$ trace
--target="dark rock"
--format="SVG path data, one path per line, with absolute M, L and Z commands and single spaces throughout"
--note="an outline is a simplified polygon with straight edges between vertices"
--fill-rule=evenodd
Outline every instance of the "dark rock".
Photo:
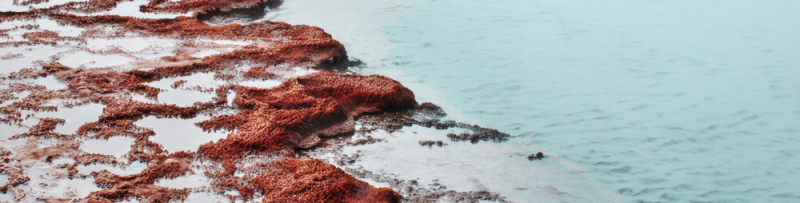
M 439 147 L 446 146 L 447 144 L 442 142 L 441 140 L 437 141 L 429 140 L 423 140 L 418 143 L 422 146 L 426 146 L 430 147 L 434 145 L 439 146 Z
M 531 154 L 526 157 L 527 159 L 531 161 L 536 160 L 541 160 L 546 157 L 544 155 L 542 152 L 539 152 L 535 154 Z

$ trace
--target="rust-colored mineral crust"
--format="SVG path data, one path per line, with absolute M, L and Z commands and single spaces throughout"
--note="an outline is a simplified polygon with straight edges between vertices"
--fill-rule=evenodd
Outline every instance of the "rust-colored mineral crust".
M 18 12 L 0 12 L 0 23 L 49 19 L 65 26 L 86 29 L 77 36 L 66 37 L 38 25 L 26 25 L 0 31 L 0 48 L 41 46 L 65 49 L 46 60 L 36 62 L 35 68 L 24 68 L 0 76 L 0 125 L 21 126 L 30 119 L 38 119 L 38 123 L 27 124 L 25 132 L 9 136 L 16 144 L 11 152 L 0 145 L 0 174 L 7 174 L 10 180 L 0 187 L 0 193 L 13 192 L 17 201 L 73 202 L 115 202 L 132 199 L 147 202 L 183 201 L 191 192 L 211 192 L 222 195 L 235 190 L 239 195 L 228 195 L 232 201 L 249 200 L 262 196 L 264 202 L 398 202 L 402 196 L 388 188 L 376 188 L 349 175 L 340 169 L 317 160 L 295 160 L 295 149 L 315 147 L 324 138 L 354 131 L 355 117 L 364 113 L 390 111 L 412 108 L 417 105 L 413 92 L 388 77 L 341 74 L 322 71 L 299 77 L 283 73 L 298 68 L 320 69 L 347 60 L 347 54 L 343 45 L 319 28 L 268 21 L 242 25 L 212 26 L 197 20 L 212 15 L 257 11 L 280 4 L 282 0 L 192 0 L 176 1 L 154 0 L 140 9 L 146 12 L 196 12 L 195 18 L 147 19 L 112 15 L 74 15 L 114 9 L 121 0 L 89 0 Z M 214 118 L 196 124 L 207 131 L 227 130 L 233 132 L 224 139 L 207 143 L 192 151 L 169 151 L 151 139 L 158 132 L 136 125 L 137 121 L 146 117 L 169 118 L 193 118 L 208 114 Z M 145 59 L 121 48 L 94 50 L 86 47 L 89 41 L 97 39 L 119 40 L 123 38 L 151 38 L 177 41 L 174 50 L 153 59 Z M 47 190 L 47 186 L 25 186 L 44 177 L 78 179 L 93 178 L 100 189 L 79 197 L 69 190 L 66 197 L 26 196 L 32 189 Z M 54 131 L 71 119 L 35 116 L 43 112 L 52 112 L 89 104 L 102 106 L 102 114 L 81 125 L 75 132 L 59 133 Z M 124 157 L 85 152 L 81 147 L 82 139 L 107 139 L 116 136 L 136 138 Z M 133 59 L 128 65 L 89 67 L 69 64 L 58 59 L 77 52 L 99 56 L 116 55 Z M 182 106 L 145 100 L 156 100 L 166 92 L 179 89 L 198 91 L 214 95 L 213 99 Z M 155 182 L 199 172 L 200 167 L 210 184 L 200 189 L 182 189 L 157 186 Z M 151 86 L 151 82 L 204 73 L 214 74 L 213 78 L 226 84 L 211 87 L 191 86 L 192 80 L 175 80 L 167 88 Z M 103 164 L 122 167 L 143 161 L 147 166 L 142 172 L 131 175 L 119 175 L 107 170 L 79 172 L 79 165 Z M 285 80 L 281 85 L 271 88 L 259 88 L 236 85 L 242 80 Z M 57 174 L 31 175 L 31 163 L 45 163 Z M 278 161 L 245 166 L 241 163 L 254 157 L 275 157 Z M 31 81 L 46 79 L 67 85 L 55 90 Z M 26 57 L 18 53 L 2 53 L 2 61 Z M 203 41 L 225 40 L 246 45 L 222 45 Z M 196 55 L 206 49 L 231 50 L 209 55 Z M 47 1 L 27 0 L 16 4 L 23 5 L 39 4 Z M 25 33 L 15 38 L 9 36 L 10 31 Z M 67 163 L 52 162 L 60 158 L 68 159 Z M 232 104 L 226 100 L 235 94 Z M 249 174 L 237 177 L 237 172 Z
M 271 172 L 264 175 L 258 176 L 249 180 L 251 184 L 264 191 L 263 202 L 333 202 L 376 203 L 390 203 L 399 202 L 401 197 L 398 193 L 386 188 L 376 188 L 362 181 L 356 179 L 335 166 L 316 160 L 306 160 L 302 161 L 289 158 L 260 165 Z

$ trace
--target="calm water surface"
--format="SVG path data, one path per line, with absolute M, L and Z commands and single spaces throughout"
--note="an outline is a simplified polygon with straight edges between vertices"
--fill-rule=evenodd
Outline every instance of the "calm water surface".
M 482 124 L 518 136 L 502 148 L 522 150 L 536 148 L 576 164 L 605 188 L 620 195 L 625 202 L 800 202 L 800 90 L 800 11 L 800 1 L 789 0 L 771 1 L 740 0 L 736 1 L 650 1 L 614 0 L 599 2 L 572 1 L 524 1 L 520 0 L 476 1 L 437 0 L 356 2 L 347 0 L 331 3 L 320 0 L 290 0 L 267 18 L 295 23 L 320 26 L 346 45 L 351 56 L 365 61 L 370 66 L 361 73 L 389 75 L 410 87 L 421 101 L 430 101 L 442 105 L 454 119 Z M 519 145 L 528 140 L 536 145 Z

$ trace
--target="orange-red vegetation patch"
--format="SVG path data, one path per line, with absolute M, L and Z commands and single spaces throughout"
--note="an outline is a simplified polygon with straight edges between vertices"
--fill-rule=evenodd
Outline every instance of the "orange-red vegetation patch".
M 238 126 L 238 131 L 215 143 L 204 144 L 198 151 L 209 157 L 227 159 L 238 157 L 252 150 L 264 150 L 275 151 L 282 150 L 291 151 L 295 148 L 312 146 L 317 143 L 303 146 L 303 142 L 308 139 L 319 140 L 319 136 L 330 136 L 355 130 L 351 124 L 355 116 L 365 112 L 391 111 L 414 107 L 416 103 L 413 93 L 398 82 L 386 77 L 373 75 L 374 76 L 348 75 L 325 72 L 320 72 L 288 80 L 277 87 L 269 89 L 252 88 L 240 86 L 236 88 L 237 95 L 233 102 L 246 110 L 234 116 L 221 116 L 200 124 L 206 130 L 214 130 Z M 341 128 L 342 123 L 349 127 Z M 330 131 L 329 127 L 337 130 Z M 242 123 L 230 123 L 238 121 Z
M 348 202 L 357 203 L 361 202 L 368 203 L 390 203 L 399 202 L 401 195 L 387 188 L 376 188 L 362 181 L 356 179 L 335 166 L 324 163 L 318 160 L 306 160 L 304 161 L 288 158 L 261 165 L 262 167 L 268 169 L 269 173 L 250 179 L 249 182 L 264 192 L 264 197 L 262 202 Z
M 137 102 L 133 101 L 121 102 L 117 102 L 109 99 L 107 102 L 108 107 L 104 109 L 104 114 L 100 116 L 100 121 L 111 121 L 130 118 L 139 118 L 147 114 L 152 114 L 161 117 L 179 117 L 189 118 L 194 116 L 197 112 L 197 108 L 191 107 L 181 107 L 174 104 L 158 104 Z
M 3 60 L 8 60 L 22 58 L 25 56 L 22 54 L 16 53 L 18 54 L 12 53 L 7 53 L 7 54 L 0 56 L 0 59 Z
M 194 12 L 198 19 L 203 20 L 212 15 L 222 15 L 234 13 L 246 13 L 254 15 L 258 15 L 260 13 L 264 13 L 267 7 L 273 8 L 282 4 L 283 0 L 187 0 L 175 2 L 162 0 L 152 0 L 146 5 L 141 6 L 141 12 L 177 12 L 181 13 Z
M 15 137 L 27 137 L 34 136 L 47 138 L 52 137 L 64 136 L 59 134 L 52 131 L 59 125 L 63 125 L 66 121 L 66 120 L 58 118 L 42 118 L 39 123 L 31 127 L 30 131 L 19 135 L 15 135 Z
M 154 186 L 156 180 L 194 173 L 189 163 L 208 160 L 217 170 L 206 170 L 205 175 L 214 181 L 208 189 L 223 195 L 227 190 L 238 190 L 241 197 L 230 198 L 250 200 L 259 192 L 263 192 L 265 202 L 398 202 L 401 196 L 388 188 L 375 188 L 352 177 L 336 167 L 314 160 L 283 159 L 262 166 L 268 171 L 254 176 L 236 177 L 237 162 L 256 155 L 294 156 L 296 148 L 314 147 L 321 138 L 354 131 L 354 117 L 366 112 L 394 111 L 417 106 L 413 93 L 396 81 L 382 76 L 364 76 L 321 72 L 288 80 L 279 86 L 267 89 L 247 87 L 229 84 L 200 90 L 217 93 L 215 100 L 184 107 L 171 104 L 141 102 L 132 98 L 135 94 L 157 99 L 160 93 L 168 90 L 149 86 L 147 82 L 202 72 L 215 72 L 215 78 L 223 80 L 246 79 L 264 80 L 282 78 L 269 70 L 276 67 L 298 67 L 319 68 L 347 60 L 345 47 L 320 28 L 269 21 L 243 25 L 212 26 L 189 17 L 170 19 L 147 19 L 119 16 L 79 16 L 62 11 L 95 12 L 115 8 L 118 0 L 91 0 L 87 2 L 76 2 L 24 12 L 0 12 L 0 21 L 48 18 L 63 24 L 88 29 L 77 37 L 63 37 L 51 31 L 28 32 L 22 36 L 25 41 L 3 43 L 0 47 L 38 44 L 61 47 L 64 41 L 85 41 L 89 38 L 110 38 L 128 36 L 180 39 L 189 44 L 198 39 L 244 41 L 255 42 L 230 52 L 198 58 L 182 52 L 151 61 L 137 61 L 133 67 L 119 68 L 82 68 L 68 67 L 53 60 L 39 63 L 39 67 L 3 75 L 0 81 L 8 87 L 0 90 L 0 100 L 9 102 L 0 107 L 0 123 L 20 125 L 29 115 L 22 115 L 22 110 L 49 111 L 90 103 L 106 105 L 98 119 L 82 125 L 76 134 L 64 135 L 53 132 L 56 126 L 65 123 L 63 119 L 43 118 L 27 132 L 16 136 L 11 139 L 29 139 L 30 143 L 16 146 L 16 154 L 1 150 L 0 173 L 9 174 L 9 181 L 0 188 L 1 193 L 29 181 L 20 165 L 24 161 L 48 162 L 59 157 L 69 157 L 76 160 L 74 164 L 64 164 L 57 166 L 67 171 L 70 178 L 78 174 L 77 164 L 107 163 L 118 166 L 115 156 L 87 153 L 81 150 L 79 137 L 108 138 L 114 136 L 130 136 L 136 139 L 126 157 L 130 162 L 137 161 L 148 162 L 148 167 L 138 174 L 121 176 L 105 170 L 92 173 L 102 190 L 93 192 L 82 200 L 89 202 L 112 202 L 135 198 L 147 202 L 183 201 L 191 190 Z M 134 125 L 136 121 L 146 116 L 192 118 L 201 114 L 209 114 L 220 109 L 235 109 L 232 115 L 221 115 L 197 124 L 207 131 L 236 130 L 225 139 L 204 144 L 195 152 L 168 152 L 149 139 L 156 134 L 153 130 Z M 188 0 L 176 2 L 152 0 L 142 10 L 156 12 L 198 12 L 198 16 L 262 9 L 283 2 L 278 0 Z M 68 87 L 53 91 L 41 85 L 32 85 L 30 81 L 41 77 L 54 77 Z M 40 146 L 37 139 L 57 139 L 56 145 Z M 192 81 L 180 80 L 171 84 L 172 88 L 195 88 L 182 86 Z M 225 100 L 232 89 L 237 93 L 232 106 Z M 62 198 L 38 198 L 43 201 L 74 201 Z M 124 53 L 120 48 L 95 54 Z M 22 55 L 6 54 L 3 59 L 15 59 Z M 23 98 L 14 96 L 27 91 L 31 93 Z M 111 34 L 103 32 L 106 27 L 115 29 Z M 194 49 L 203 48 L 199 45 L 184 45 Z M 16 29 L 38 29 L 32 25 Z M 32 4 L 41 1 L 27 0 Z
M 48 2 L 48 0 L 13 0 L 13 4 L 15 5 L 26 6 L 34 4 L 39 4 L 43 2 Z
M 260 79 L 264 80 L 271 79 L 275 79 L 279 76 L 273 73 L 265 71 L 265 67 L 254 67 L 252 68 L 246 72 L 244 74 L 245 77 L 251 79 Z
M 69 157 L 74 159 L 78 163 L 84 164 L 99 163 L 103 163 L 116 164 L 117 162 L 115 157 L 110 155 L 83 153 L 79 150 L 80 143 L 75 140 L 63 140 L 52 146 L 40 147 L 38 139 L 32 137 L 27 144 L 18 146 L 16 147 L 19 152 L 16 156 L 10 158 L 9 160 L 21 161 L 26 160 L 37 160 L 49 162 L 54 159 L 60 157 Z
M 5 193 L 10 189 L 17 186 L 29 182 L 30 178 L 23 175 L 24 171 L 21 166 L 17 166 L 9 165 L 4 163 L 0 163 L 0 174 L 6 174 L 9 176 L 7 182 L 0 187 L 0 192 Z
M 94 172 L 90 175 L 95 176 L 95 183 L 104 188 L 104 190 L 93 192 L 86 198 L 91 202 L 110 202 L 119 201 L 127 198 L 136 197 L 146 202 L 166 202 L 178 200 L 184 200 L 189 193 L 190 190 L 161 187 L 153 185 L 157 179 L 166 178 L 174 178 L 193 172 L 189 166 L 194 155 L 190 153 L 183 152 L 179 152 L 168 156 L 160 156 L 157 160 L 153 160 L 148 168 L 138 174 L 123 176 L 116 175 L 105 170 L 98 172 Z

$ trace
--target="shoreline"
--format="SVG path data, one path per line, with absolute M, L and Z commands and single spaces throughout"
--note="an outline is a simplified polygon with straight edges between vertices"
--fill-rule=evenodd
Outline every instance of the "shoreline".
M 456 192 L 440 186 L 438 190 L 431 190 L 413 180 L 386 179 L 394 189 L 409 188 L 399 193 L 385 187 L 377 188 L 355 178 L 352 174 L 379 177 L 366 170 L 346 171 L 313 158 L 302 158 L 297 150 L 319 149 L 318 145 L 349 133 L 373 131 L 379 129 L 390 131 L 414 125 L 438 129 L 459 128 L 469 131 L 447 137 L 454 142 L 506 141 L 510 135 L 468 124 L 437 120 L 444 114 L 439 107 L 429 103 L 417 104 L 413 93 L 398 82 L 383 76 L 366 76 L 336 73 L 338 69 L 347 68 L 349 62 L 344 46 L 319 28 L 268 21 L 244 25 L 210 26 L 197 19 L 242 12 L 250 15 L 268 5 L 275 7 L 276 1 L 246 1 L 209 7 L 215 0 L 197 4 L 149 5 L 142 8 L 149 12 L 196 12 L 195 17 L 177 17 L 173 19 L 146 19 L 112 15 L 80 16 L 68 12 L 88 13 L 112 9 L 117 2 L 101 3 L 74 2 L 23 12 L 1 12 L 0 22 L 30 21 L 34 19 L 47 19 L 72 29 L 84 29 L 78 36 L 64 36 L 33 23 L 0 31 L 0 35 L 10 39 L 0 43 L 0 48 L 45 46 L 64 49 L 48 60 L 39 60 L 33 68 L 24 67 L 2 76 L 2 123 L 26 131 L 9 137 L 3 141 L 0 155 L 5 162 L 0 172 L 10 178 L 0 189 L 5 194 L 12 193 L 14 201 L 66 201 L 111 202 L 134 199 L 160 202 L 185 200 L 192 192 L 222 195 L 232 200 L 271 202 L 276 201 L 392 202 L 405 201 L 434 201 L 444 198 L 468 201 L 485 200 L 505 202 L 498 194 L 490 192 Z M 154 136 L 165 136 L 139 123 L 143 118 L 193 118 L 202 115 L 214 117 L 195 124 L 206 132 L 230 132 L 227 137 L 200 145 L 195 151 L 170 151 L 150 139 Z M 131 137 L 135 140 L 123 157 L 88 152 L 82 149 L 83 139 L 107 139 L 117 137 Z M 40 113 L 61 111 L 89 105 L 104 105 L 99 115 L 78 126 L 74 132 L 63 133 L 56 130 L 74 121 L 73 114 L 60 117 L 37 117 Z M 158 186 L 159 182 L 191 175 L 203 174 L 208 182 L 204 187 L 180 189 Z M 211 95 L 211 100 L 191 102 L 187 105 L 159 103 L 159 96 L 190 91 Z M 60 63 L 69 56 L 105 57 L 112 55 L 129 60 L 118 65 L 106 66 L 95 61 L 69 66 Z M 164 79 L 185 78 L 212 73 L 214 81 L 224 81 L 210 87 L 202 81 L 177 80 L 167 89 L 148 85 Z M 62 188 L 71 181 L 93 179 L 96 191 L 82 191 L 66 188 L 63 194 L 50 193 L 52 187 Z M 144 39 L 150 45 L 136 51 L 114 45 L 114 39 L 118 43 L 133 39 Z M 118 175 L 110 171 L 137 163 L 147 165 L 140 172 L 127 175 Z M 240 86 L 239 81 L 281 81 L 278 86 L 260 87 Z M 98 50 L 86 45 L 98 39 L 107 39 L 110 43 Z M 109 165 L 107 169 L 81 172 L 80 166 Z M 3 59 L 21 59 L 37 53 L 11 53 Z M 371 119 L 372 130 L 359 130 L 355 128 L 358 119 L 361 125 Z M 296 67 L 320 71 L 295 77 Z M 361 145 L 380 141 L 367 139 L 345 144 Z M 31 172 L 30 167 L 39 164 L 49 169 Z M 9 33 L 24 32 L 19 39 Z M 338 165 L 346 165 L 354 162 L 345 160 Z M 42 178 L 30 177 L 38 173 Z

